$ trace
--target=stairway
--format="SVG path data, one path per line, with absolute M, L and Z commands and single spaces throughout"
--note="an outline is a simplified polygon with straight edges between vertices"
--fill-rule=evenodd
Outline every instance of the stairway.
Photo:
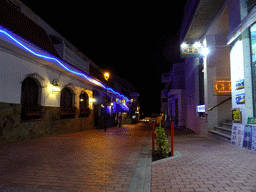
M 226 140 L 230 141 L 231 140 L 232 126 L 232 120 L 230 119 L 226 119 L 225 121 L 219 124 L 219 126 L 215 126 L 212 130 L 209 130 L 209 134 L 215 138 L 221 139 L 222 140 Z

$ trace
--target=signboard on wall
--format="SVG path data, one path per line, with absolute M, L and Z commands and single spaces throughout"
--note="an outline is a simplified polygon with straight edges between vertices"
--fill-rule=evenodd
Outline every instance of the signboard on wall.
M 215 78 L 214 80 L 213 87 L 214 91 L 214 95 L 231 95 L 231 80 L 228 78 Z
M 247 125 L 248 124 L 256 124 L 256 118 L 254 117 L 248 117 Z
M 181 46 L 180 50 L 181 54 L 181 58 L 191 58 L 200 57 L 202 48 L 202 46 L 195 46 L 191 44 L 186 44 L 186 46 Z
M 232 120 L 236 123 L 241 123 L 242 121 L 242 117 L 241 112 L 239 108 L 235 108 L 237 109 L 231 109 L 232 113 Z

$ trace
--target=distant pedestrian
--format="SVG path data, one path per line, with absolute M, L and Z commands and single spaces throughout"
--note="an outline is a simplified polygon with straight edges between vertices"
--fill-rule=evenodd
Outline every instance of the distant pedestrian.
M 121 128 L 122 120 L 122 114 L 120 112 L 118 120 L 119 120 L 118 124 L 119 122 L 119 128 Z

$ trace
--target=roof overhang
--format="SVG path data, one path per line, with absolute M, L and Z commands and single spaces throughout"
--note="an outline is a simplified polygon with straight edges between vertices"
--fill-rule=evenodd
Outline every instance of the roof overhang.
M 198 5 L 196 9 L 195 13 L 192 17 L 191 22 L 185 27 L 187 27 L 187 31 L 183 40 L 184 41 L 188 43 L 193 43 L 201 39 L 219 12 L 223 6 L 225 2 L 225 0 L 201 0 Z
M 73 78 L 81 81 L 85 83 L 90 85 L 99 87 L 101 89 L 107 89 L 107 91 L 125 99 L 129 100 L 128 98 L 121 94 L 115 91 L 98 80 L 92 77 L 84 72 L 81 71 L 72 65 L 61 59 L 56 57 L 37 47 L 23 39 L 11 32 L 0 26 L 0 49 L 9 51 L 23 57 L 29 58 L 39 64 L 52 69 L 61 74 L 67 75 Z
M 228 36 L 227 38 L 228 40 L 227 45 L 228 45 L 232 44 L 234 40 L 238 38 L 245 30 L 246 29 L 248 28 L 255 22 L 256 18 L 256 7 L 254 7 L 251 11 L 243 20 Z

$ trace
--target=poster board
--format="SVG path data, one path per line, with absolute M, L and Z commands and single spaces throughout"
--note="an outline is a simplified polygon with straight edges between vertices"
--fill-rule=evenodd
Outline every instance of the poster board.
M 256 126 L 248 125 L 246 125 L 244 131 L 243 147 L 249 149 L 256 150 Z
M 232 130 L 231 139 L 231 143 L 238 146 L 242 147 L 243 145 L 244 129 L 245 125 L 234 123 L 233 122 Z
M 242 121 L 242 115 L 240 109 L 241 108 L 234 108 L 236 109 L 231 109 L 232 115 L 232 119 L 234 122 L 235 123 L 241 123 Z

